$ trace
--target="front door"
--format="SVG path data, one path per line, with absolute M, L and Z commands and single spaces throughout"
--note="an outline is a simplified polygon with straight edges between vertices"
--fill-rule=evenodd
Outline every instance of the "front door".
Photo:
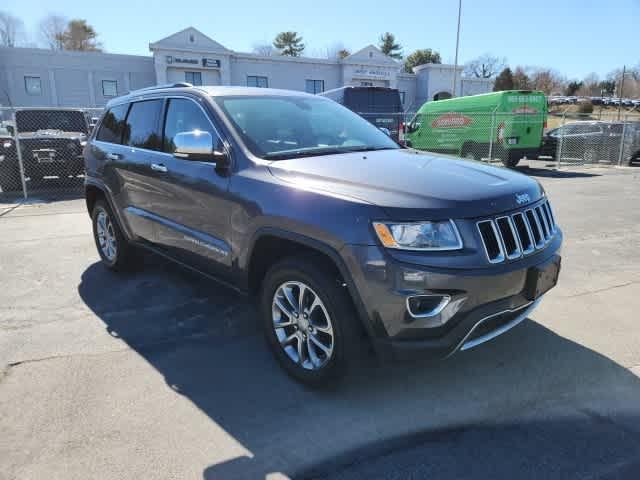
M 231 266 L 230 223 L 231 207 L 227 194 L 229 179 L 228 175 L 217 171 L 214 163 L 175 157 L 173 139 L 177 133 L 197 130 L 208 131 L 214 140 L 214 149 L 220 151 L 225 148 L 213 122 L 196 100 L 189 98 L 171 98 L 167 100 L 164 118 L 162 152 L 157 153 L 151 167 L 150 180 L 153 187 L 153 201 L 152 210 L 156 223 L 156 243 L 159 248 L 174 257 L 200 269 L 219 275 L 228 274 Z

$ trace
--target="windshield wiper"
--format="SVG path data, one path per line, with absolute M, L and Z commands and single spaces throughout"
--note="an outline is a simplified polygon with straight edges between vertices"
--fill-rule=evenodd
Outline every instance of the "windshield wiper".
M 359 147 L 351 147 L 333 148 L 309 150 L 294 150 L 279 152 L 273 152 L 263 155 L 263 158 L 271 160 L 275 160 L 299 158 L 314 156 L 320 156 L 336 154 L 342 154 L 355 152 L 372 151 L 392 149 L 397 149 L 400 147 L 380 147 L 363 146 Z

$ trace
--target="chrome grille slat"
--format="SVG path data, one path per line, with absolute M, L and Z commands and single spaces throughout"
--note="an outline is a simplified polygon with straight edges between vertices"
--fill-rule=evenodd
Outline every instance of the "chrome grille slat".
M 545 202 L 543 205 L 544 210 L 546 214 L 553 234 L 554 232 L 555 234 L 556 228 L 555 222 L 551 213 L 551 211 L 550 206 L 548 202 Z
M 497 229 L 502 241 L 503 247 L 507 258 L 510 260 L 518 258 L 522 256 L 522 251 L 519 240 L 511 219 L 509 216 L 496 218 Z M 510 243 L 514 243 L 513 247 L 511 247 Z
M 502 263 L 505 259 L 504 250 L 502 240 L 499 235 L 494 220 L 483 220 L 476 223 L 481 237 L 487 259 L 491 263 Z M 482 228 L 486 226 L 490 226 L 490 231 Z M 490 244 L 495 241 L 495 246 Z M 498 250 L 495 253 L 494 250 Z
M 500 216 L 494 219 L 486 219 L 476 222 L 487 260 L 491 263 L 501 263 L 507 260 L 514 260 L 529 255 L 546 247 L 553 238 L 557 230 L 557 226 L 550 205 L 546 199 L 534 207 L 527 208 L 509 215 Z
M 534 208 L 538 219 L 542 228 L 542 231 L 545 243 L 549 241 L 551 237 L 551 231 L 542 209 L 541 205 Z
M 517 213 L 512 215 L 513 222 L 516 226 L 516 232 L 517 232 L 523 255 L 527 255 L 535 251 L 535 246 L 532 235 L 531 230 L 526 218 L 522 212 Z M 523 227 L 525 231 L 521 233 L 518 227 L 520 223 Z

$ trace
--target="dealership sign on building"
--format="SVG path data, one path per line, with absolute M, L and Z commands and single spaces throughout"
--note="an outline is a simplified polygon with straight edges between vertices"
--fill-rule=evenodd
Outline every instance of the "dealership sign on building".
M 190 58 L 186 57 L 166 56 L 166 63 L 169 64 L 195 65 L 200 65 L 206 68 L 220 68 L 220 60 L 209 58 Z

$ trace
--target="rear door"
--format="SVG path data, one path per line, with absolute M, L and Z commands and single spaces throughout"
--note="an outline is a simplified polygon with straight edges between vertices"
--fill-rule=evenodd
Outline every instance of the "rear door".
M 154 236 L 154 223 L 142 215 L 135 215 L 131 212 L 140 211 L 148 207 L 146 199 L 140 193 L 144 175 L 148 172 L 148 168 L 143 168 L 140 157 L 145 154 L 122 143 L 126 133 L 125 143 L 128 143 L 130 127 L 127 120 L 130 104 L 126 103 L 112 107 L 104 116 L 95 137 L 90 144 L 86 157 L 87 175 L 102 179 L 110 192 L 118 214 L 124 212 L 125 220 L 131 232 L 138 240 L 142 239 L 152 241 Z
M 172 256 L 200 269 L 225 277 L 231 267 L 230 227 L 231 203 L 227 197 L 229 182 L 229 172 L 219 172 L 213 162 L 178 158 L 173 155 L 175 147 L 172 140 L 177 133 L 199 130 L 209 132 L 214 140 L 214 150 L 224 151 L 226 147 L 213 120 L 197 98 L 177 97 L 167 99 L 164 116 L 162 152 L 155 153 L 154 165 L 148 185 L 153 190 L 153 203 L 151 209 L 157 228 L 156 244 L 161 249 Z
M 118 198 L 120 210 L 124 211 L 128 222 L 136 236 L 152 243 L 155 239 L 155 224 L 150 215 L 158 196 L 152 181 L 152 169 L 162 148 L 161 139 L 161 119 L 163 104 L 163 99 L 151 99 L 131 103 L 122 132 L 122 144 L 119 149 L 114 150 L 115 155 L 110 157 L 119 185 L 119 193 Z

